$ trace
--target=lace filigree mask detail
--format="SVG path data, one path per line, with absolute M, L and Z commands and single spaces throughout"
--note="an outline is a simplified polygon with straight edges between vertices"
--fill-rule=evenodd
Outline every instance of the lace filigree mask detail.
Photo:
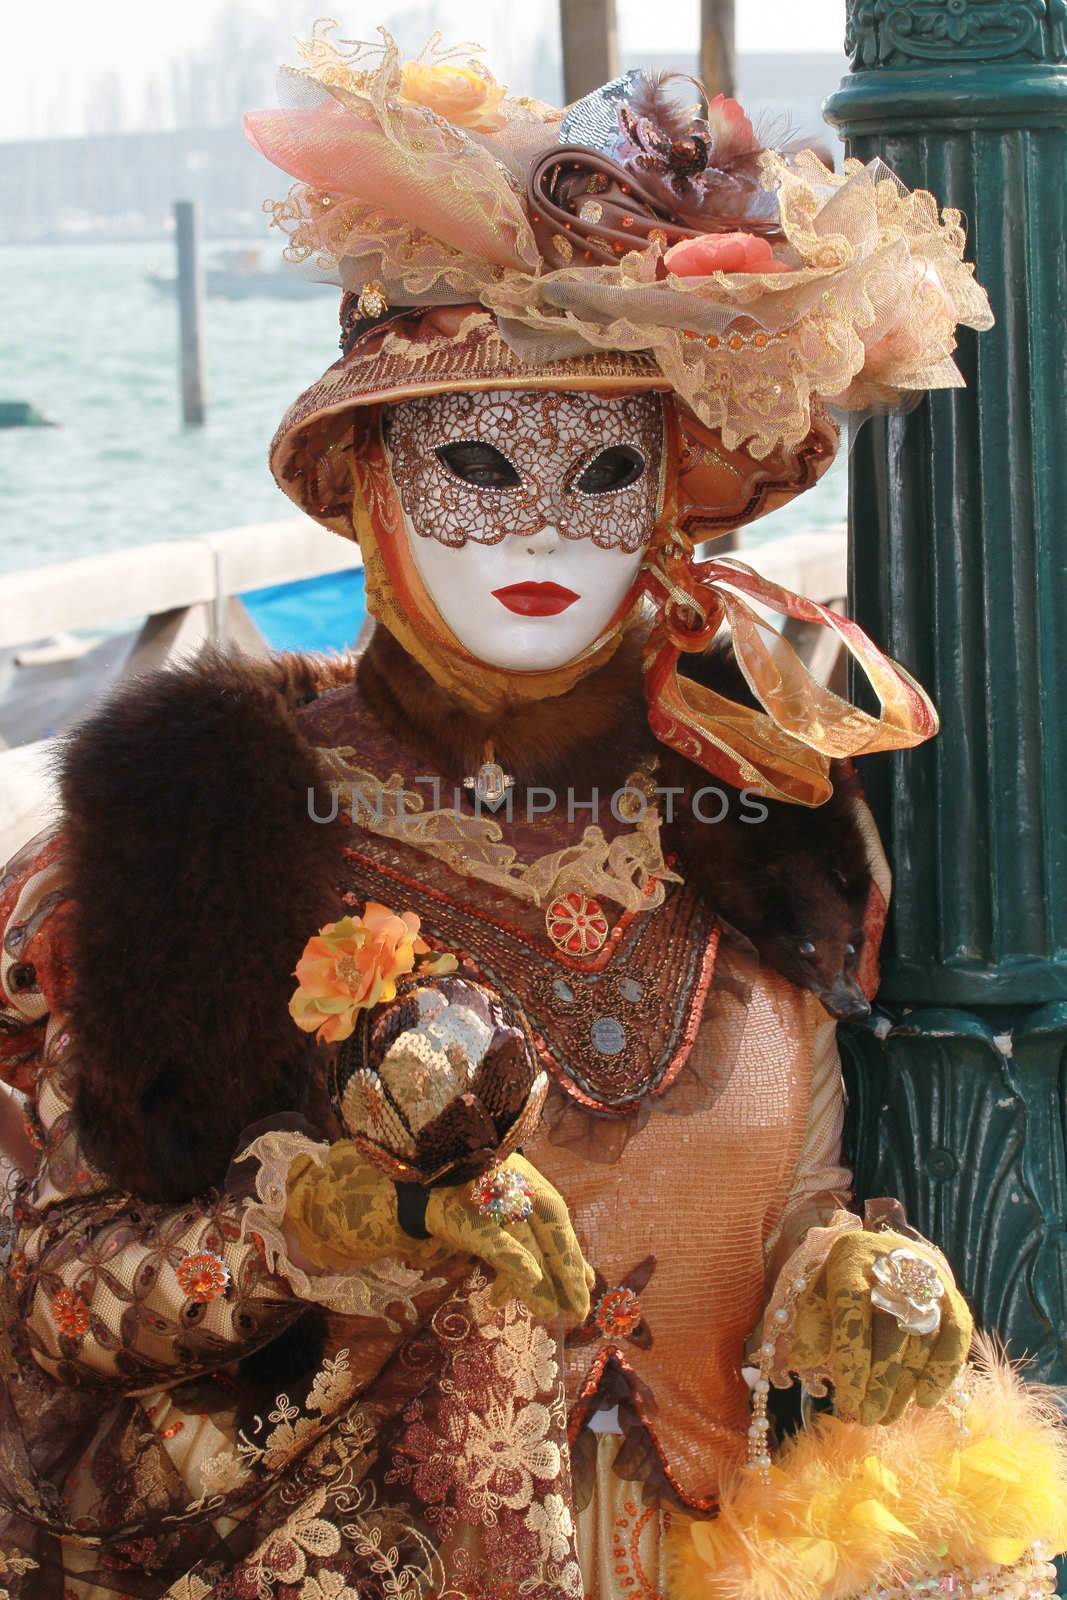
M 387 408 L 385 424 L 394 477 L 404 509 L 417 534 L 457 548 L 469 541 L 495 545 L 511 535 L 528 537 L 551 525 L 566 539 L 589 539 L 600 548 L 638 552 L 650 541 L 656 523 L 663 444 L 662 402 L 656 393 L 606 397 L 585 393 L 490 391 L 452 393 L 415 398 Z

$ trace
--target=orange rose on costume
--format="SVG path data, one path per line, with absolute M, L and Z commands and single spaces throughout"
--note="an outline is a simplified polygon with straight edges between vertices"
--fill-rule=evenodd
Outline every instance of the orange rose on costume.
M 498 109 L 504 97 L 504 88 L 487 73 L 469 65 L 465 67 L 445 64 L 431 65 L 409 62 L 402 67 L 401 96 L 410 103 L 425 106 L 457 127 L 472 128 L 485 132 L 499 131 L 508 120 Z
M 774 273 L 791 271 L 789 267 L 777 261 L 768 241 L 763 237 L 743 232 L 702 235 L 678 242 L 665 253 L 663 260 L 668 270 L 679 276 L 704 276 L 719 271 L 730 273 Z
M 304 1032 L 315 1032 L 320 1042 L 341 1042 L 353 1033 L 357 1011 L 395 999 L 397 979 L 415 969 L 415 956 L 429 954 L 429 947 L 419 936 L 420 918 L 410 910 L 397 914 L 379 903 L 368 902 L 361 917 L 348 916 L 326 925 L 308 941 L 294 971 L 300 983 L 289 1003 L 290 1016 Z M 444 955 L 422 966 L 424 971 L 439 972 L 454 970 L 455 957 Z

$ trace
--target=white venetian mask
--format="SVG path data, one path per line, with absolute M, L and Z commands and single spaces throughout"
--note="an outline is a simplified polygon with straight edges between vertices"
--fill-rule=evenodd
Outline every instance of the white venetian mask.
M 607 628 L 634 583 L 658 513 L 663 424 L 661 400 L 654 393 L 608 397 L 595 394 L 522 391 L 490 391 L 421 397 L 387 408 L 386 437 L 414 566 L 437 609 L 460 643 L 481 662 L 506 670 L 539 671 L 563 666 L 583 654 Z

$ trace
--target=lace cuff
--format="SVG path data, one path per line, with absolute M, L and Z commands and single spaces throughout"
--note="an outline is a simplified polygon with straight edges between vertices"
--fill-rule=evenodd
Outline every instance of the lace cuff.
M 325 1271 L 302 1254 L 291 1230 L 284 1229 L 287 1200 L 286 1178 L 292 1163 L 302 1156 L 323 1167 L 330 1145 L 291 1130 L 272 1130 L 259 1135 L 238 1159 L 243 1162 L 252 1158 L 259 1164 L 254 1178 L 255 1197 L 246 1202 L 241 1235 L 258 1240 L 268 1266 L 284 1278 L 295 1296 L 343 1314 L 378 1320 L 392 1332 L 400 1329 L 394 1310 L 408 1325 L 418 1321 L 417 1295 L 446 1286 L 443 1278 L 428 1278 L 425 1273 L 392 1256 L 342 1272 Z
M 858 1215 L 840 1209 L 833 1214 L 826 1226 L 811 1228 L 781 1268 L 764 1312 L 762 1326 L 764 1330 L 775 1328 L 777 1310 L 782 1308 L 792 1286 L 800 1278 L 810 1284 L 815 1275 L 821 1270 L 838 1239 L 847 1233 L 863 1229 L 864 1224 Z M 778 1339 L 778 1347 L 770 1373 L 771 1382 L 778 1388 L 790 1388 L 794 1380 L 794 1369 L 791 1364 L 788 1339 Z M 825 1392 L 826 1373 L 804 1372 L 799 1375 L 813 1393 Z

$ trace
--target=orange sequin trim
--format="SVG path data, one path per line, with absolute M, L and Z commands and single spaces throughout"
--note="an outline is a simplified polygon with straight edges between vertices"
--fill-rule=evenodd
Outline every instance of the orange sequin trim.
M 636 1373 L 618 1346 L 605 1346 L 600 1350 L 592 1363 L 575 1401 L 568 1423 L 568 1442 L 572 1449 L 592 1407 L 592 1402 L 608 1362 L 612 1357 L 630 1380 L 630 1401 L 652 1442 L 667 1480 L 682 1503 L 694 1510 L 713 1513 L 718 1511 L 719 1495 L 715 1493 L 700 1497 L 687 1493 L 680 1484 L 668 1462 L 636 1380 Z

